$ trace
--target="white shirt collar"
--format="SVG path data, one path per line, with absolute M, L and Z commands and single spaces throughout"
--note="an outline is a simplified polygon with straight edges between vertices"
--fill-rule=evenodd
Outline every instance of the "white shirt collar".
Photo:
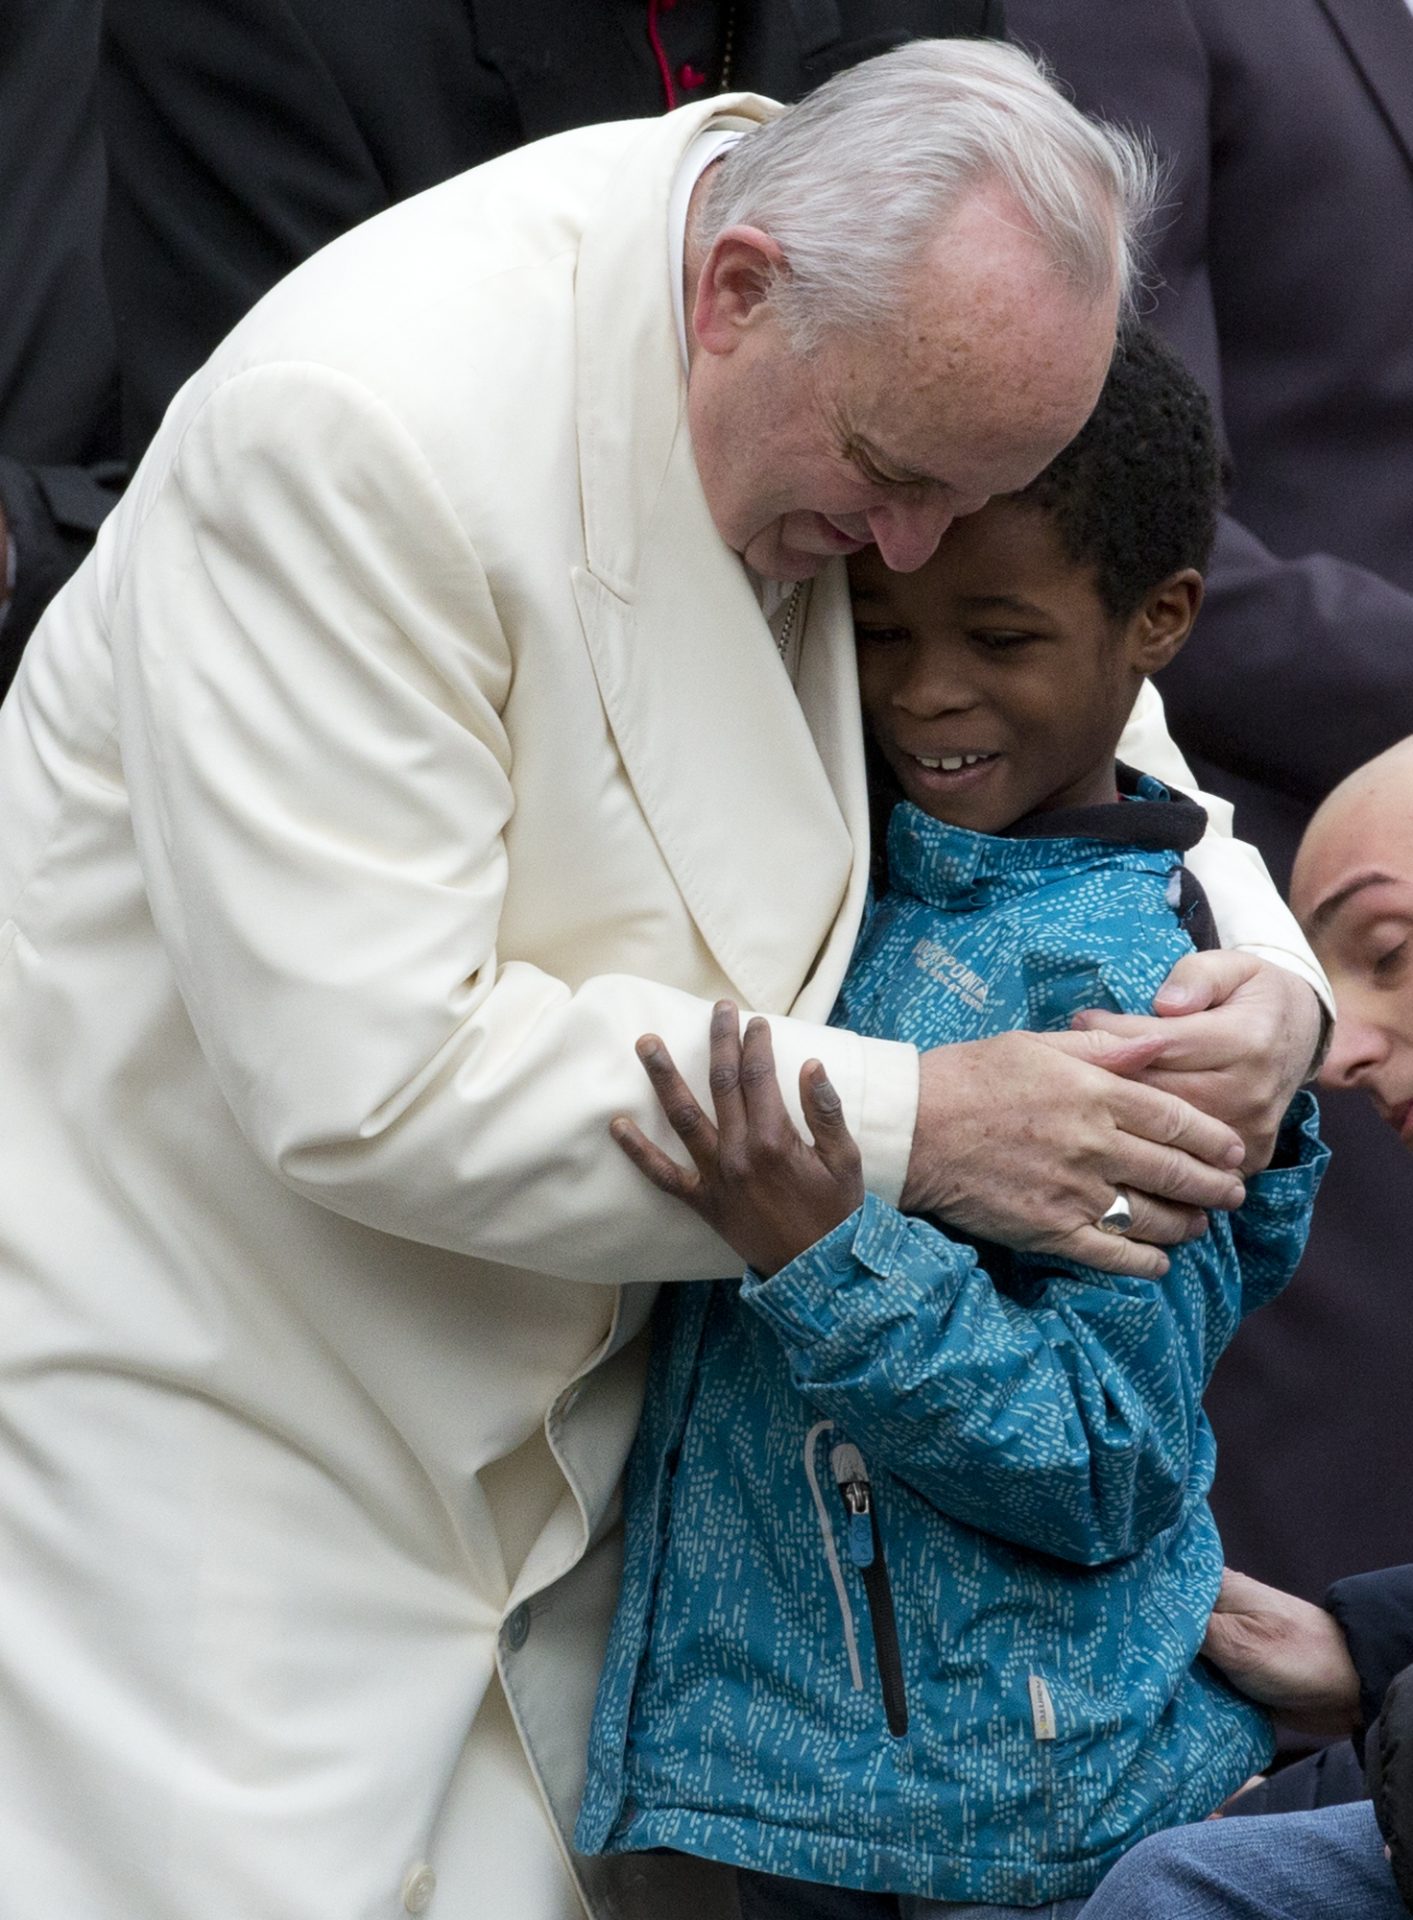
M 735 144 L 754 123 L 735 117 L 724 115 L 709 122 L 687 146 L 673 180 L 668 207 L 669 259 L 674 316 L 684 372 L 688 366 L 684 284 L 687 218 L 693 189 L 709 165 L 723 152 Z M 777 617 L 793 590 L 791 583 L 766 580 L 745 568 L 768 620 Z
M 684 368 L 688 360 L 684 299 L 686 227 L 692 192 L 707 167 L 723 152 L 738 142 L 749 123 L 724 116 L 713 120 L 695 136 L 683 154 L 671 187 L 668 211 L 669 259 L 672 269 L 672 289 L 673 309 Z

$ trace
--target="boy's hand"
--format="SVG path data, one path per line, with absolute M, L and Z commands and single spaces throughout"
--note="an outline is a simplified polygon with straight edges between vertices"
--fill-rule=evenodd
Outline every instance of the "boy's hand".
M 631 1160 L 663 1192 L 691 1207 L 755 1270 L 768 1277 L 854 1213 L 864 1197 L 859 1151 L 845 1123 L 839 1098 L 819 1061 L 806 1062 L 800 1077 L 801 1103 L 814 1143 L 805 1142 L 792 1123 L 778 1085 L 768 1022 L 757 1017 L 749 1022 L 742 1041 L 737 1006 L 725 1000 L 714 1007 L 710 1033 L 710 1079 L 716 1124 L 702 1111 L 659 1037 L 645 1034 L 636 1048 L 668 1121 L 686 1147 L 696 1170 L 686 1171 L 648 1140 L 632 1120 L 623 1115 L 612 1122 L 612 1135 Z
M 1191 954 L 1179 962 L 1154 1000 L 1154 1018 L 1097 1012 L 1076 1015 L 1075 1027 L 1135 1038 L 1162 1036 L 1162 1046 L 1150 1064 L 1136 1076 L 1150 1086 L 1173 1093 L 1237 1130 L 1247 1146 L 1244 1172 L 1264 1168 L 1270 1161 L 1283 1115 L 1298 1086 L 1312 1072 L 1322 1024 L 1320 1004 L 1312 988 L 1295 974 L 1250 954 L 1225 950 Z

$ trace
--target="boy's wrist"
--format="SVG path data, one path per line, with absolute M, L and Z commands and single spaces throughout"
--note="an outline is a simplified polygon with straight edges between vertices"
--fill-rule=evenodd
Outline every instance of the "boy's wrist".
M 740 1243 L 736 1249 L 746 1261 L 748 1272 L 763 1281 L 771 1279 L 798 1260 L 827 1243 L 859 1213 L 859 1205 L 846 1197 L 811 1217 L 803 1211 L 796 1215 L 787 1215 L 763 1230 L 754 1249 Z

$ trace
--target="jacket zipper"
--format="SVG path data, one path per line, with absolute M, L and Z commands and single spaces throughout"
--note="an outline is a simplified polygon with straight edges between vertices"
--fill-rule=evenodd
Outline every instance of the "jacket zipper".
M 846 1547 L 849 1560 L 859 1572 L 868 1606 L 886 1720 L 890 1734 L 900 1738 L 908 1732 L 909 1718 L 894 1604 L 871 1485 L 863 1456 L 853 1444 L 841 1441 L 830 1450 L 830 1466 L 847 1514 Z

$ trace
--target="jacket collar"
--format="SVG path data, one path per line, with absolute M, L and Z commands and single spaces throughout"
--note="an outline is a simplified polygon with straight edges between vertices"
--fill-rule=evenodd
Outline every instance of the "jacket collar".
M 725 114 L 760 123 L 779 109 L 752 96 L 724 96 L 642 124 L 579 245 L 576 280 L 578 438 L 586 565 L 575 570 L 574 590 L 603 700 L 624 764 L 676 882 L 715 958 L 748 1005 L 824 1018 L 846 964 L 866 891 L 866 804 L 851 627 L 842 565 L 831 568 L 807 589 L 798 691 L 790 684 L 742 564 L 717 535 L 697 474 L 686 419 L 686 387 L 673 323 L 666 235 L 670 184 L 685 147 L 708 120 Z
M 895 807 L 888 828 L 888 877 L 890 886 L 944 909 L 975 910 L 980 903 L 1030 891 L 1054 873 L 1108 865 L 1119 855 L 1123 865 L 1166 873 L 1179 863 L 1179 856 L 1200 840 L 1207 824 L 1204 809 L 1185 796 L 1172 793 L 1154 778 L 1120 767 L 1120 798 L 1110 805 L 1032 813 L 1003 835 L 982 834 L 938 821 L 905 800 Z
M 1118 801 L 1089 807 L 1034 812 L 1013 824 L 1006 837 L 1017 839 L 1088 839 L 1153 851 L 1190 851 L 1203 838 L 1208 825 L 1206 810 L 1189 796 L 1170 789 L 1154 777 L 1120 763 L 1115 764 Z

